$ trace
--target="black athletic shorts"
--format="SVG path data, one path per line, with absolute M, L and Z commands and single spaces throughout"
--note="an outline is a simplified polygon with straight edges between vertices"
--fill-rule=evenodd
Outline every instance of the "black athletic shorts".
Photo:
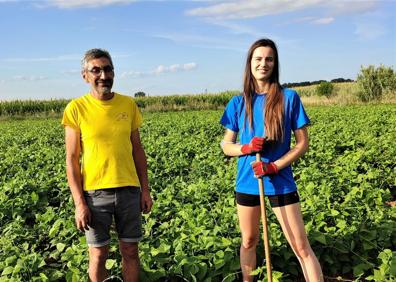
M 300 202 L 299 201 L 299 196 L 297 192 L 297 191 L 291 193 L 276 195 L 271 195 L 267 196 L 270 202 L 271 207 L 280 207 L 296 203 Z M 259 195 L 255 195 L 236 192 L 236 200 L 237 204 L 244 206 L 251 206 L 251 207 L 260 205 L 260 197 Z

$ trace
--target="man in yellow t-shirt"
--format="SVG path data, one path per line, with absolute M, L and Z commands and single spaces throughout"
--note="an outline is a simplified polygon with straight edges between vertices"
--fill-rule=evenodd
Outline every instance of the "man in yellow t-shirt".
M 110 236 L 110 228 L 114 216 L 122 258 L 122 270 L 124 281 L 138 281 L 139 267 L 138 244 L 142 237 L 141 224 L 141 212 L 147 213 L 151 210 L 152 202 L 149 190 L 147 172 L 147 160 L 140 140 L 139 129 L 142 123 L 142 117 L 137 106 L 132 98 L 111 91 L 113 85 L 114 73 L 113 63 L 110 55 L 105 49 L 91 49 L 86 52 L 82 62 L 82 77 L 90 85 L 91 89 L 89 93 L 70 102 L 65 109 L 62 123 L 65 128 L 66 158 L 67 176 L 75 206 L 75 217 L 77 228 L 85 233 L 89 250 L 89 281 L 104 281 L 108 276 L 105 265 L 109 250 Z

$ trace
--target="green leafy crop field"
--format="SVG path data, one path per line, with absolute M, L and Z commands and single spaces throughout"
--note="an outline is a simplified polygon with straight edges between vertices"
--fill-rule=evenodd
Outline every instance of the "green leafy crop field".
M 300 195 L 303 214 L 310 242 L 321 263 L 327 281 L 396 281 L 396 208 L 386 204 L 395 200 L 396 188 L 396 107 L 392 105 L 371 105 L 367 106 L 343 106 L 307 107 L 311 119 L 309 152 L 293 166 Z M 219 120 L 222 110 L 157 113 L 146 113 L 144 125 L 141 130 L 142 141 L 148 157 L 150 184 L 155 203 L 151 214 L 144 217 L 145 237 L 140 246 L 143 281 L 238 281 L 240 274 L 238 257 L 240 240 L 233 189 L 236 170 L 236 159 L 224 157 L 219 145 L 223 132 Z M 74 208 L 67 185 L 65 175 L 63 130 L 58 119 L 0 120 L 0 281 L 87 281 L 87 254 L 84 236 L 74 227 Z M 274 281 L 303 281 L 297 260 L 287 244 L 273 213 L 268 214 Z M 121 277 L 116 238 L 113 233 L 114 238 L 107 267 L 112 275 Z M 262 241 L 258 249 L 260 281 L 266 276 Z

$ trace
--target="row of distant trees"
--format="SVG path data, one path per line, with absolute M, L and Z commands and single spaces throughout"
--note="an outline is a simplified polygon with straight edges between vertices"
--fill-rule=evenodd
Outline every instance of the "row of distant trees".
M 315 85 L 319 84 L 323 82 L 328 82 L 325 80 L 319 80 L 315 81 L 310 81 L 298 82 L 286 83 L 282 84 L 283 87 L 292 88 L 290 87 L 306 86 Z M 351 79 L 337 78 L 330 81 L 332 83 L 339 83 L 348 82 L 352 82 L 355 81 Z
M 134 95 L 134 97 L 146 97 L 146 93 L 142 91 L 138 91 L 140 92 L 136 92 Z

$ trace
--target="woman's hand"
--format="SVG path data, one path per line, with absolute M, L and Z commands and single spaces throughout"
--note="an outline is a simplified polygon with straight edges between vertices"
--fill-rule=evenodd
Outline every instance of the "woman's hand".
M 259 152 L 263 150 L 265 141 L 266 141 L 266 138 L 260 137 L 253 137 L 250 142 L 251 143 L 242 145 L 241 150 L 241 152 L 245 155 L 249 155 L 253 153 Z
M 251 163 L 252 168 L 254 172 L 254 176 L 257 178 L 260 178 L 266 175 L 271 175 L 278 174 L 279 170 L 277 166 L 272 162 L 268 163 L 260 161 L 258 162 L 256 161 Z

